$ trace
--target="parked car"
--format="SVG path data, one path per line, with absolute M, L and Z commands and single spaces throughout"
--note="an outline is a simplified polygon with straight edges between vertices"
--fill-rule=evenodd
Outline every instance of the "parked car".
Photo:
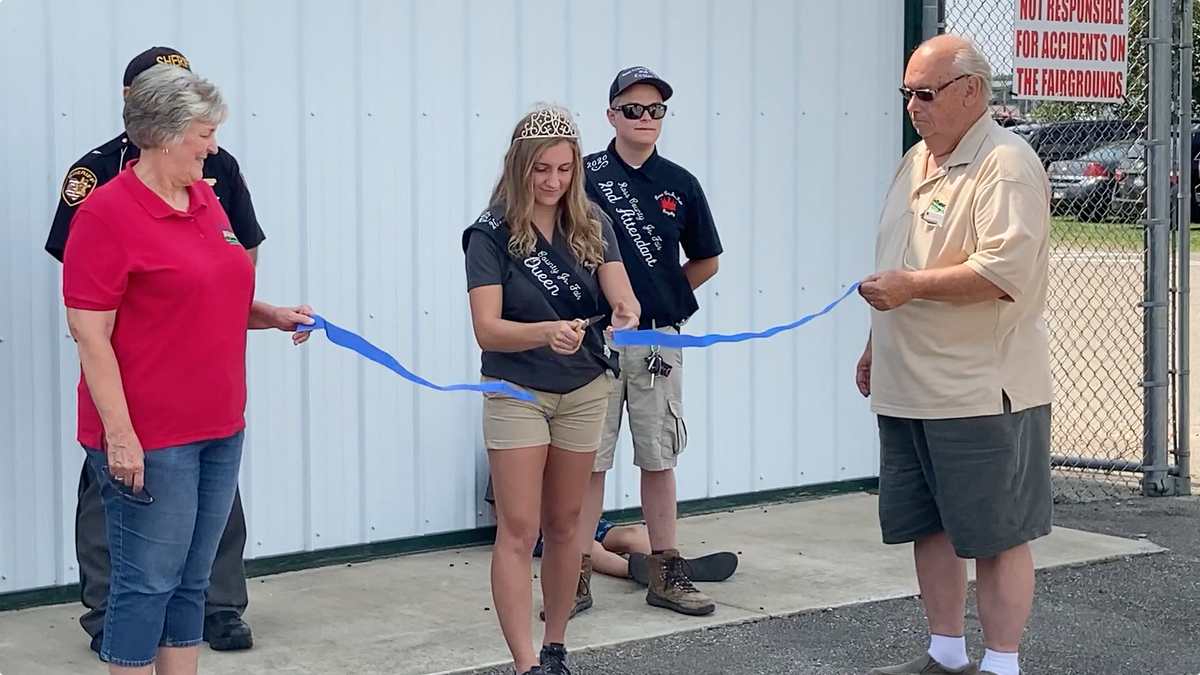
M 1113 180 L 1114 186 L 1110 212 L 1116 217 L 1126 222 L 1137 224 L 1147 216 L 1147 166 L 1148 154 L 1143 138 L 1138 138 L 1115 169 Z M 1198 162 L 1200 155 L 1200 125 L 1192 128 L 1192 158 L 1191 163 L 1192 185 L 1191 223 L 1200 223 L 1200 190 L 1197 181 L 1200 177 Z M 1178 195 L 1178 173 L 1173 169 L 1169 177 L 1171 206 L 1174 213 Z M 1172 166 L 1176 164 L 1179 149 L 1177 143 L 1172 143 Z
M 992 115 L 993 120 L 996 121 L 999 126 L 1011 128 L 1027 124 L 1027 120 L 1019 116 L 1019 114 L 1011 111 L 1003 110 L 995 110 Z
M 1043 166 L 1047 168 L 1054 162 L 1077 158 L 1101 145 L 1141 136 L 1146 126 L 1145 120 L 1077 120 L 1071 121 L 1020 125 L 1012 129 L 1027 141 L 1043 161 Z
M 1127 139 L 1099 146 L 1076 158 L 1052 162 L 1047 170 L 1052 192 L 1051 207 L 1054 214 L 1075 214 L 1081 221 L 1098 222 L 1103 220 L 1108 216 L 1114 197 L 1114 175 L 1119 165 L 1127 156 L 1135 140 Z

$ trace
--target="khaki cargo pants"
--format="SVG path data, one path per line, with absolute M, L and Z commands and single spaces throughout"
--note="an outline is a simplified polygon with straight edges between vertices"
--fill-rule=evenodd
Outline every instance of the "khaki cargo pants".
M 660 471 L 676 467 L 678 455 L 686 448 L 687 433 L 682 404 L 683 378 L 682 350 L 644 346 L 615 347 L 609 339 L 608 346 L 619 354 L 621 377 L 612 379 L 612 386 L 601 443 L 594 462 L 594 472 L 608 471 L 614 464 L 616 444 L 626 409 L 634 448 L 634 464 L 643 470 Z M 671 370 L 668 377 L 655 376 L 651 387 L 651 375 L 647 369 L 646 359 L 656 349 Z M 670 334 L 679 334 L 678 328 L 670 327 L 657 330 Z

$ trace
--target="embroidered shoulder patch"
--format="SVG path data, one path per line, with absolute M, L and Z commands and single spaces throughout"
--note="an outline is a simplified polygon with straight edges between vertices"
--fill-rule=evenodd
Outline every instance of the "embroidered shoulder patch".
M 74 207 L 80 204 L 98 184 L 98 179 L 92 171 L 83 167 L 78 167 L 71 170 L 66 177 L 62 190 L 62 199 L 69 206 Z

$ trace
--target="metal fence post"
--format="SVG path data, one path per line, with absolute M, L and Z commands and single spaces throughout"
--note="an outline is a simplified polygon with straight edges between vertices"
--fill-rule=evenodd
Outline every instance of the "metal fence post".
M 916 48 L 926 39 L 925 35 L 926 25 L 924 0 L 905 0 L 904 9 L 904 37 L 903 68 L 907 67 L 908 60 Z M 901 98 L 897 98 L 897 104 L 898 118 L 902 126 L 902 151 L 906 152 L 921 140 L 911 123 Z
M 922 39 L 927 40 L 944 32 L 944 0 L 922 0 Z
M 1177 341 L 1176 351 L 1175 440 L 1175 458 L 1176 470 L 1174 494 L 1190 494 L 1190 243 L 1193 190 L 1191 159 L 1195 151 L 1191 143 L 1194 116 L 1193 85 L 1194 31 L 1194 0 L 1181 0 L 1180 21 L 1178 117 L 1179 131 L 1178 227 L 1176 317 L 1174 329 Z
M 1143 493 L 1149 496 L 1164 495 L 1168 490 L 1168 430 L 1169 410 L 1168 391 L 1169 327 L 1170 203 L 1172 82 L 1173 8 L 1171 0 L 1149 0 L 1149 64 L 1147 151 L 1148 215 L 1144 222 L 1146 242 L 1144 320 L 1144 376 Z
M 1017 98 L 1015 61 L 1046 60 L 1045 49 L 1058 22 L 1064 32 L 1087 32 L 1091 29 L 1062 10 L 1050 19 L 1027 21 L 1018 17 L 1048 11 L 1046 1 L 944 0 L 905 0 L 906 40 L 935 33 L 928 23 L 937 4 L 944 31 L 971 38 L 983 49 L 994 69 L 992 108 L 996 121 L 1030 144 L 1042 160 L 1052 189 L 1050 279 L 1046 314 L 1056 392 L 1051 434 L 1055 500 L 1123 499 L 1135 494 L 1162 495 L 1186 491 L 1189 459 L 1189 251 L 1187 237 L 1193 181 L 1185 168 L 1177 184 L 1172 169 L 1189 166 L 1191 72 L 1175 72 L 1176 62 L 1192 63 L 1192 0 L 1125 0 L 1126 43 L 1118 30 L 1113 54 L 1125 63 L 1126 75 L 1119 98 L 1058 96 L 1051 92 Z M 1080 53 L 1081 69 L 1113 74 L 1103 55 Z M 1059 77 L 1040 64 L 1025 73 L 1037 91 L 1044 76 Z M 1068 52 L 1049 58 L 1068 70 Z M 1016 21 L 1024 22 L 1027 33 L 1016 34 Z M 1177 165 L 1181 143 L 1185 161 Z M 1174 30 L 1186 26 L 1180 38 Z

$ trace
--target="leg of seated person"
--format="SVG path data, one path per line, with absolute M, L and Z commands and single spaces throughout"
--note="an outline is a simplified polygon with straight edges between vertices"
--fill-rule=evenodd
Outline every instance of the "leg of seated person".
M 624 579 L 629 579 L 629 563 L 627 559 L 618 553 L 608 550 L 599 542 L 593 542 L 593 547 L 590 554 L 594 571 L 609 576 Z
M 644 525 L 618 525 L 609 530 L 602 540 L 603 548 L 617 554 L 639 553 L 648 555 L 652 553 L 648 531 Z

